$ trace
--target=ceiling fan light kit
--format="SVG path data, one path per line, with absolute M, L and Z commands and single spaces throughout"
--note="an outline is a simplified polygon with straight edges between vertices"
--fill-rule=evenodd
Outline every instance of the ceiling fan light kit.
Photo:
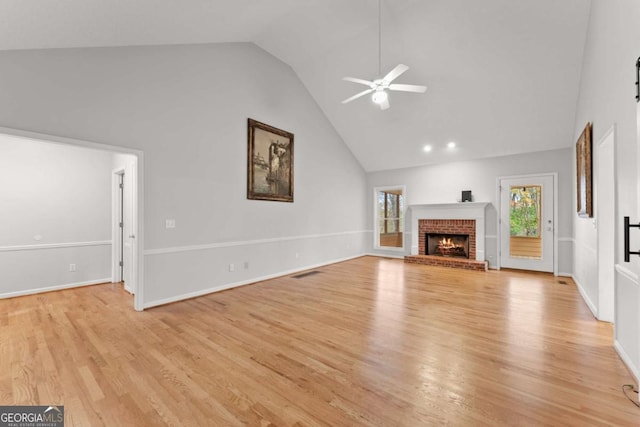
M 372 96 L 372 100 L 374 103 L 381 104 L 388 99 L 387 93 L 382 90 L 378 90 L 374 92 Z
M 387 91 L 398 91 L 419 93 L 423 93 L 427 90 L 426 86 L 402 84 L 392 84 L 391 82 L 408 70 L 410 68 L 403 64 L 399 64 L 382 78 L 373 80 L 373 81 L 350 77 L 344 77 L 343 80 L 364 85 L 369 86 L 369 89 L 365 90 L 342 101 L 343 105 L 356 99 L 372 93 L 372 101 L 380 106 L 381 110 L 386 110 L 390 106 Z M 379 18 L 378 23 L 378 74 L 381 74 L 381 0 L 379 0 L 378 5 Z

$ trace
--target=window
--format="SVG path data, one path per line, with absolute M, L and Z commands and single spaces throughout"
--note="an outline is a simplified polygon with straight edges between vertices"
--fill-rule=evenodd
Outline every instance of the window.
M 542 187 L 538 185 L 531 185 L 527 186 L 510 186 L 509 217 L 510 227 L 509 257 L 516 258 L 541 259 L 542 255 L 541 222 L 541 211 Z
M 376 247 L 387 248 L 403 248 L 404 212 L 404 189 L 399 186 L 394 188 L 379 188 L 375 190 L 376 206 L 375 216 L 376 220 Z
M 510 235 L 516 237 L 540 237 L 540 214 L 541 186 L 512 187 L 510 189 Z

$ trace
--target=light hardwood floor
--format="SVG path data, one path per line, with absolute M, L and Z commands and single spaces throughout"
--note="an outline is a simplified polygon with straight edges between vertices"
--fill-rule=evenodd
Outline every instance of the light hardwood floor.
M 133 311 L 131 295 L 109 284 L 0 301 L 0 404 L 64 404 L 68 425 L 163 425 L 226 426 L 240 425 L 423 426 L 448 424 L 453 426 L 548 425 L 553 426 L 640 425 L 640 411 L 622 395 L 621 386 L 632 379 L 612 347 L 612 326 L 595 321 L 570 279 L 512 271 L 475 272 L 403 263 L 399 260 L 365 257 L 317 269 L 320 273 L 301 278 L 285 277 L 140 312 Z

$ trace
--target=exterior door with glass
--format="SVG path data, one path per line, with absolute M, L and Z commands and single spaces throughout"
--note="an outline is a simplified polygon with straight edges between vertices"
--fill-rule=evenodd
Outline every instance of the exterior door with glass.
M 548 272 L 554 272 L 554 175 L 543 175 L 500 179 L 500 232 L 501 238 L 500 261 L 501 267 Z

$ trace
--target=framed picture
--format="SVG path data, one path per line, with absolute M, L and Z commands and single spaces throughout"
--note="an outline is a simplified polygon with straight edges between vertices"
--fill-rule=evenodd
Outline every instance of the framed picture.
M 248 175 L 247 199 L 293 202 L 294 168 L 294 134 L 257 121 L 249 118 L 248 123 Z
M 577 212 L 580 217 L 593 217 L 592 200 L 592 124 L 588 122 L 576 144 L 577 198 Z

